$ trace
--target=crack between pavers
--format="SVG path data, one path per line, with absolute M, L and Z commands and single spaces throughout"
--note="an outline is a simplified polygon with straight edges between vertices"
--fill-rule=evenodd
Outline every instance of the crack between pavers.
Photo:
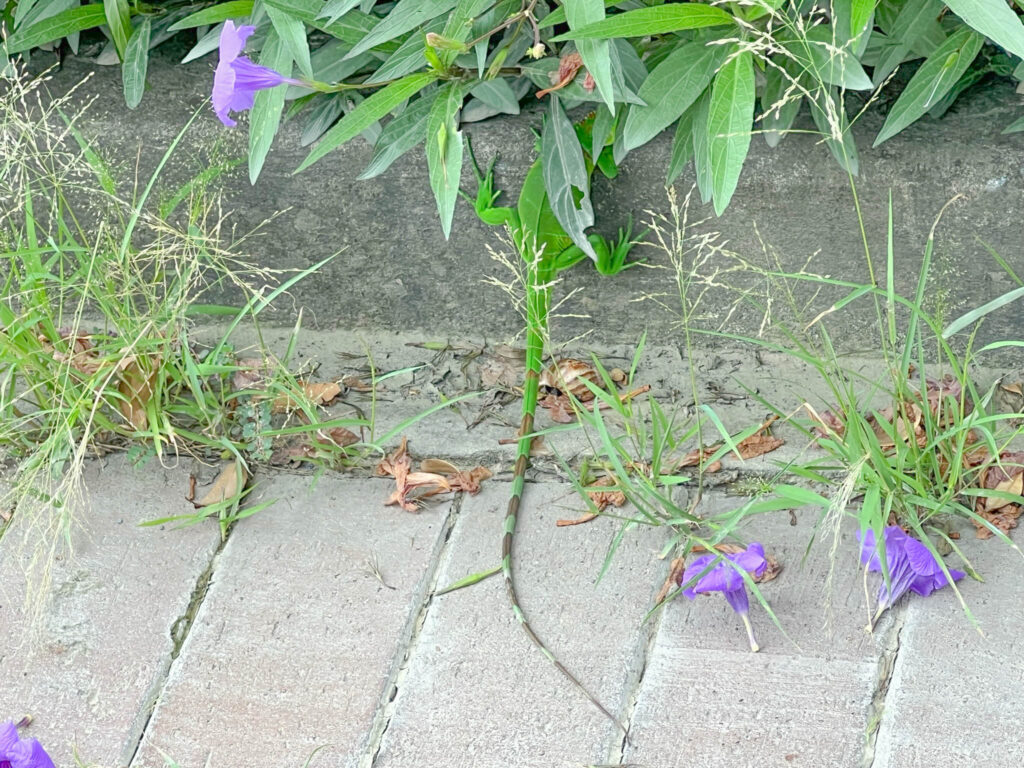
M 884 647 L 879 658 L 874 690 L 867 712 L 867 726 L 865 734 L 865 746 L 861 761 L 861 768 L 874 768 L 877 741 L 883 726 L 884 716 L 892 680 L 900 649 L 901 634 L 906 622 L 906 608 L 902 608 L 892 615 L 893 621 L 886 634 Z
M 624 714 L 619 720 L 627 729 L 609 750 L 606 761 L 608 766 L 621 766 L 629 744 L 635 711 L 642 689 L 643 683 L 665 613 L 664 608 L 658 610 L 654 620 L 645 623 L 646 629 L 646 636 L 643 643 L 638 644 L 638 651 L 634 654 L 633 678 L 628 684 L 629 693 L 625 700 Z
M 172 644 L 171 652 L 160 666 L 153 682 L 145 692 L 141 709 L 131 725 L 122 755 L 121 765 L 131 766 L 137 756 L 159 701 L 170 677 L 173 667 L 180 655 L 202 605 L 206 598 L 221 556 L 230 537 L 232 525 L 221 539 L 206 568 L 197 579 L 185 610 L 172 624 L 169 633 Z
M 418 598 L 420 607 L 410 617 L 402 633 L 403 640 L 392 664 L 392 669 L 375 712 L 365 747 L 359 759 L 358 768 L 372 768 L 376 761 L 397 706 L 396 702 L 401 685 L 407 675 L 428 615 L 438 583 L 438 579 L 449 548 L 456 521 L 461 511 L 465 494 L 459 493 L 454 497 L 429 565 Z

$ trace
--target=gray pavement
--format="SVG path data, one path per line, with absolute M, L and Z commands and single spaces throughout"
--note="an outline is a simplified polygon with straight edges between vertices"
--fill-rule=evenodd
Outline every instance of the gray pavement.
M 75 535 L 75 556 L 58 563 L 39 642 L 31 642 L 20 602 L 15 536 L 0 541 L 2 567 L 0 716 L 36 715 L 31 731 L 65 767 L 77 752 L 84 765 L 158 768 L 168 754 L 183 768 L 273 764 L 298 768 L 322 745 L 310 765 L 367 768 L 630 765 L 664 768 L 688 766 L 1019 766 L 1024 752 L 1011 724 L 1020 716 L 1020 555 L 994 542 L 961 541 L 988 583 L 962 582 L 962 591 L 986 635 L 971 627 L 951 590 L 900 604 L 869 635 L 853 531 L 843 528 L 830 590 L 828 545 L 819 542 L 803 557 L 819 517 L 806 511 L 760 519 L 742 530 L 782 562 L 783 572 L 763 588 L 789 639 L 756 604 L 751 613 L 763 650 L 749 654 L 741 625 L 721 598 L 675 601 L 643 622 L 668 565 L 657 557 L 669 534 L 649 527 L 628 532 L 604 580 L 594 585 L 607 548 L 620 527 L 612 517 L 565 529 L 553 523 L 583 510 L 569 485 L 552 476 L 528 485 L 517 555 L 523 604 L 537 630 L 587 685 L 631 727 L 628 744 L 530 645 L 507 608 L 500 578 L 437 597 L 432 591 L 496 564 L 508 483 L 492 478 L 479 495 L 443 500 L 414 515 L 384 505 L 390 481 L 339 475 L 262 474 L 253 500 L 278 499 L 274 507 L 238 522 L 222 546 L 214 523 L 179 529 L 140 528 L 135 524 L 182 508 L 188 471 L 150 464 L 140 470 L 115 457 L 88 465 L 91 512 Z M 711 491 L 703 500 L 708 512 L 724 511 L 742 500 Z

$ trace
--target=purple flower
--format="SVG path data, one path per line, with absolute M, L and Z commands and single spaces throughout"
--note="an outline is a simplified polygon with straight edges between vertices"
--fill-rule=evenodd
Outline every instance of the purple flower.
M 0 726 L 0 768 L 55 768 L 54 764 L 41 745 L 36 739 L 19 739 L 17 727 L 12 721 Z
M 891 606 L 909 590 L 925 597 L 952 582 L 964 578 L 965 572 L 949 568 L 949 577 L 942 571 L 939 562 L 924 544 L 908 535 L 899 526 L 888 526 L 882 531 L 890 584 L 886 585 L 884 579 L 879 589 L 878 608 L 875 619 L 887 608 Z M 861 537 L 861 561 L 869 571 L 882 572 L 879 554 L 874 532 L 868 529 Z
M 747 630 L 752 652 L 759 650 L 748 616 L 749 602 L 743 577 L 738 573 L 737 567 L 757 577 L 762 576 L 767 566 L 763 546 L 759 543 L 751 543 L 744 552 L 722 556 L 711 553 L 700 556 L 687 565 L 681 580 L 681 585 L 697 579 L 687 588 L 683 589 L 683 595 L 692 600 L 699 594 L 721 592 L 735 612 L 739 614 Z M 702 576 L 700 574 L 716 560 L 720 561 Z
M 242 54 L 247 38 L 253 34 L 255 27 L 245 25 L 236 27 L 232 20 L 226 20 L 219 41 L 219 62 L 215 72 L 212 100 L 215 112 L 224 125 L 234 127 L 237 123 L 229 116 L 229 112 L 240 112 L 253 107 L 255 92 L 284 84 L 301 84 L 296 80 L 285 77 L 272 69 L 256 64 Z

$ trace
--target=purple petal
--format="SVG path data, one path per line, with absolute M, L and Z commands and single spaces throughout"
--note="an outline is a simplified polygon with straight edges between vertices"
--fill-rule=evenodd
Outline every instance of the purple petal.
M 698 581 L 695 590 L 698 594 L 719 591 L 725 592 L 743 588 L 743 580 L 733 567 L 723 561 L 705 576 Z
M 235 73 L 235 88 L 250 91 L 255 91 L 274 87 L 283 83 L 287 80 L 279 73 L 272 69 L 255 63 L 245 56 L 240 56 L 230 63 Z
M 39 742 L 34 739 L 20 739 L 14 722 L 9 722 L 0 726 L 0 766 L 10 766 L 10 768 L 55 768 L 54 764 Z
M 20 764 L 17 762 L 12 762 L 12 768 L 55 768 L 55 765 L 38 740 L 33 739 L 27 742 L 23 742 L 27 747 L 26 753 Z
M 679 584 L 685 584 L 693 579 L 701 573 L 716 557 L 713 553 L 698 557 L 686 566 L 684 573 Z M 683 590 L 683 594 L 690 599 L 695 599 L 696 595 L 696 588 L 700 581 Z
M 745 586 L 741 583 L 738 589 L 732 590 L 725 590 L 723 593 L 727 601 L 736 613 L 745 614 L 749 612 L 749 601 Z
M 232 128 L 238 124 L 229 116 L 234 95 L 235 77 L 234 70 L 229 62 L 222 60 L 218 65 L 215 72 L 212 99 L 213 106 L 216 114 L 223 124 Z
M 754 542 L 750 544 L 744 552 L 729 556 L 730 560 L 749 573 L 751 573 L 756 577 L 762 576 L 767 566 L 767 562 L 765 558 L 763 546 L 759 543 Z
M 14 722 L 8 722 L 0 725 L 0 761 L 8 759 L 11 749 L 17 745 L 19 741 L 18 732 Z
M 888 561 L 890 580 L 888 587 L 883 578 L 879 591 L 879 603 L 888 606 L 892 605 L 909 590 L 914 583 L 917 575 L 910 566 L 909 562 L 904 554 L 898 550 L 890 554 Z
M 244 49 L 247 38 L 254 33 L 256 27 L 247 25 L 236 27 L 232 20 L 226 20 L 219 41 L 219 53 L 220 61 L 230 63 L 236 59 Z

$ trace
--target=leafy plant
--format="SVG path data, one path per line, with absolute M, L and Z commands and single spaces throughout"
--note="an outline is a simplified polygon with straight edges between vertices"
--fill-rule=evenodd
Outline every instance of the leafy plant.
M 858 170 L 858 150 L 849 129 L 867 103 L 881 95 L 894 102 L 874 144 L 887 140 L 927 114 L 939 117 L 963 91 L 991 73 L 1024 79 L 1024 27 L 1015 8 L 1002 0 L 836 0 L 826 3 L 762 0 L 740 7 L 633 0 L 567 0 L 562 4 L 533 0 L 329 0 L 230 0 L 226 2 L 146 4 L 117 0 L 80 4 L 78 0 L 23 0 L 6 4 L 4 52 L 25 55 L 35 47 L 66 44 L 77 52 L 82 32 L 99 28 L 106 44 L 100 58 L 122 61 L 125 101 L 133 108 L 144 98 L 148 51 L 178 32 L 195 30 L 197 41 L 186 62 L 215 50 L 227 19 L 254 25 L 253 50 L 259 50 L 259 62 L 297 83 L 257 94 L 250 123 L 250 177 L 256 180 L 282 118 L 304 117 L 303 143 L 320 141 L 300 168 L 304 169 L 359 134 L 375 146 L 363 179 L 378 176 L 403 154 L 424 142 L 443 230 L 450 231 L 454 199 L 450 179 L 462 170 L 458 124 L 519 111 L 522 99 L 556 89 L 566 109 L 587 102 L 597 111 L 596 123 L 611 140 L 615 162 L 675 124 L 669 183 L 692 157 L 702 199 L 722 214 L 736 189 L 753 134 L 760 133 L 773 146 L 795 126 L 804 103 L 835 159 L 853 175 Z M 898 67 L 921 62 L 905 85 L 892 78 Z M 850 93 L 858 94 L 853 115 Z

